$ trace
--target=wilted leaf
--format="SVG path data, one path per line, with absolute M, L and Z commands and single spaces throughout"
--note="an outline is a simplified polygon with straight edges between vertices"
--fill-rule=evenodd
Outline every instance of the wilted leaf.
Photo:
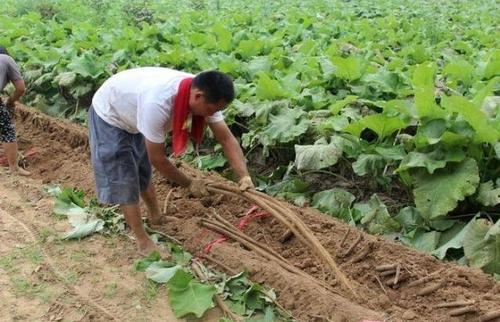
M 469 227 L 465 233 L 463 245 L 465 255 L 471 266 L 482 268 L 485 271 L 492 274 L 500 274 L 500 219 L 494 225 L 489 221 L 485 219 L 479 219 L 470 223 Z
M 341 145 L 337 144 L 336 145 L 323 142 L 323 144 L 318 143 L 313 145 L 295 145 L 295 153 L 296 155 L 295 162 L 297 169 L 302 170 L 313 170 L 322 169 L 336 164 L 338 160 L 342 153 Z
M 166 267 L 160 262 L 155 262 L 149 265 L 145 271 L 147 278 L 148 278 L 158 283 L 167 283 L 174 275 L 178 270 L 182 269 L 183 266 L 177 265 L 170 267 Z
M 335 188 L 323 191 L 316 193 L 313 197 L 312 202 L 312 206 L 320 210 L 321 211 L 337 217 L 341 216 L 341 214 L 344 210 L 349 209 L 352 203 L 355 199 L 354 195 L 347 191 L 339 188 Z
M 487 206 L 494 206 L 500 203 L 500 186 L 495 189 L 494 188 L 494 184 L 492 181 L 488 181 L 488 182 L 480 184 L 478 191 L 477 201 L 481 203 L 482 205 Z
M 80 239 L 87 236 L 100 231 L 104 228 L 104 221 L 100 219 L 95 219 L 85 223 L 75 226 L 73 230 L 67 233 L 63 236 L 63 239 Z

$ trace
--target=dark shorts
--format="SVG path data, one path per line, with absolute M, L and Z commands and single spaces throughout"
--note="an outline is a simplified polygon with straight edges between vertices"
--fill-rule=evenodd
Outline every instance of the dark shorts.
M 8 143 L 15 142 L 16 140 L 15 128 L 8 108 L 2 103 L 0 103 L 0 141 L 3 142 Z
M 94 171 L 98 199 L 101 203 L 126 205 L 127 204 L 136 204 L 139 200 L 140 192 L 145 191 L 151 180 L 151 166 L 148 157 L 145 145 L 145 140 L 142 134 L 132 134 L 109 124 L 100 118 L 91 106 L 88 117 L 89 121 L 89 139 L 91 154 L 91 159 Z

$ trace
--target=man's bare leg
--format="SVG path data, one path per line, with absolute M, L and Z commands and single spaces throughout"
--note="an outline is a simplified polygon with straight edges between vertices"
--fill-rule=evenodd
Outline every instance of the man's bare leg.
M 16 174 L 17 174 L 24 176 L 28 176 L 32 174 L 18 166 L 17 161 L 17 151 L 18 149 L 17 142 L 4 142 L 3 145 L 4 151 L 6 155 L 11 173 Z
M 141 192 L 141 197 L 145 203 L 148 210 L 148 218 L 153 225 L 161 224 L 162 219 L 160 210 L 157 198 L 155 189 L 153 183 L 150 183 L 145 191 Z
M 130 205 L 122 205 L 120 206 L 124 214 L 125 219 L 127 224 L 129 225 L 137 240 L 137 244 L 140 254 L 147 255 L 151 252 L 159 249 L 155 244 L 149 237 L 144 229 L 140 213 L 140 209 L 139 204 L 134 204 Z

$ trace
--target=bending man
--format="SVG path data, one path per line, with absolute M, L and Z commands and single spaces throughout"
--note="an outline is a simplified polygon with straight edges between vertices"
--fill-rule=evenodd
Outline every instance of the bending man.
M 89 113 L 89 128 L 91 155 L 99 202 L 120 205 L 127 223 L 131 228 L 137 239 L 137 246 L 143 255 L 157 248 L 143 228 L 139 204 L 139 196 L 144 200 L 148 210 L 148 218 L 152 224 L 161 223 L 161 216 L 154 187 L 151 181 L 151 164 L 167 179 L 189 189 L 193 195 L 199 196 L 206 192 L 205 182 L 188 177 L 173 165 L 166 156 L 164 141 L 167 133 L 172 132 L 172 145 L 174 154 L 181 155 L 186 148 L 190 134 L 197 143 L 201 142 L 205 125 L 208 124 L 216 139 L 222 146 L 225 155 L 239 179 L 240 188 L 244 189 L 253 187 L 241 148 L 224 121 L 221 111 L 234 99 L 234 89 L 232 81 L 227 75 L 217 71 L 202 72 L 196 76 L 171 69 L 155 67 L 145 67 L 123 71 L 113 76 L 105 82 L 94 95 Z

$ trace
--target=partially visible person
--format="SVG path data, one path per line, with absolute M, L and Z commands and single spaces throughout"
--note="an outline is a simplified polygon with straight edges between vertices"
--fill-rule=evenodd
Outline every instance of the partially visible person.
M 0 137 L 9 167 L 11 173 L 25 176 L 29 176 L 31 173 L 18 166 L 17 155 L 18 148 L 16 138 L 15 128 L 13 120 L 15 111 L 15 103 L 25 93 L 25 84 L 17 64 L 4 47 L 0 47 L 0 93 L 4 90 L 8 83 L 11 82 L 15 89 L 5 103 L 0 98 Z

